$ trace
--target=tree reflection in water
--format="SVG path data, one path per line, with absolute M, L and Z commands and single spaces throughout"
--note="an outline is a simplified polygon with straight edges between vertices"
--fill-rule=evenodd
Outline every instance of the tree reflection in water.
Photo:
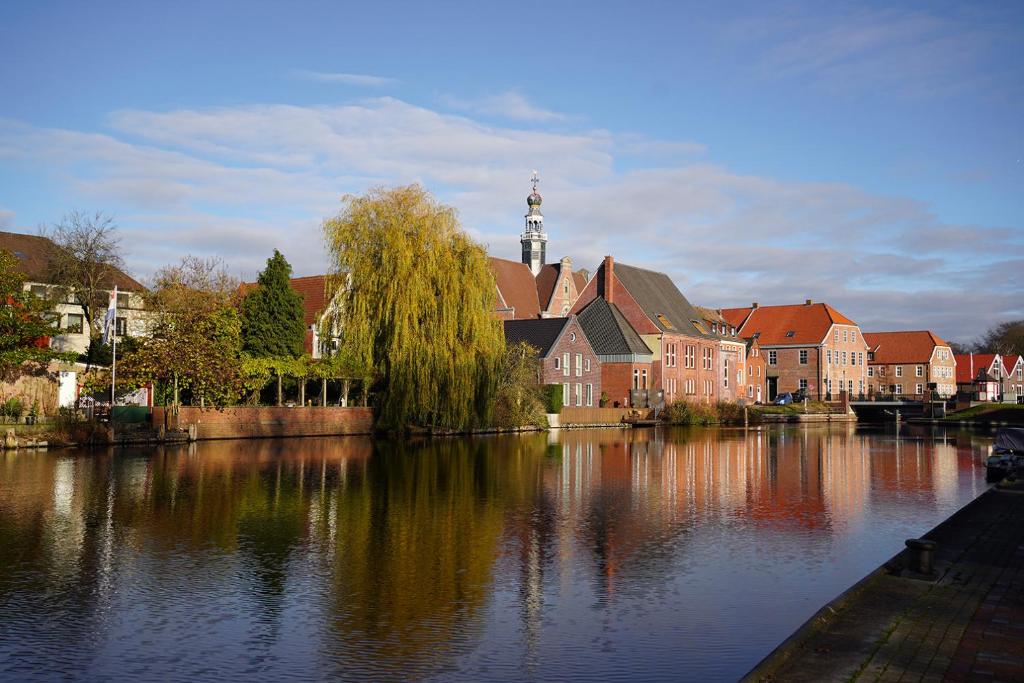
M 904 533 L 923 532 L 983 489 L 978 466 L 988 439 L 966 434 L 898 438 L 844 428 L 828 430 L 606 430 L 410 442 L 359 438 L 219 442 L 116 452 L 0 455 L 0 627 L 13 637 L 0 640 L 0 675 L 23 678 L 140 676 L 173 679 L 271 680 L 283 677 L 348 679 L 445 677 L 552 678 L 642 671 L 670 680 L 682 670 L 706 679 L 736 678 L 816 608 L 898 549 Z

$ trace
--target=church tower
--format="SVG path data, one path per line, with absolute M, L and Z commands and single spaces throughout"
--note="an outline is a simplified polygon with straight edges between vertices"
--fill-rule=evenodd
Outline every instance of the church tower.
M 527 199 L 528 212 L 525 216 L 526 224 L 524 231 L 521 236 L 522 254 L 522 263 L 529 266 L 534 276 L 538 275 L 541 269 L 545 265 L 547 236 L 544 231 L 543 218 L 540 207 L 542 202 L 541 196 L 537 190 L 539 179 L 538 172 L 534 171 L 531 178 L 533 190 Z

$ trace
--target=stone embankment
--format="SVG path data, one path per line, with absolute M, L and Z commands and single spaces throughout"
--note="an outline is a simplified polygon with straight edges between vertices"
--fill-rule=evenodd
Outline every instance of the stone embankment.
M 905 550 L 826 606 L 747 675 L 745 681 L 1024 681 L 1024 485 L 1016 484 L 994 486 L 923 537 L 935 543 L 932 573 L 922 574 L 911 549 Z

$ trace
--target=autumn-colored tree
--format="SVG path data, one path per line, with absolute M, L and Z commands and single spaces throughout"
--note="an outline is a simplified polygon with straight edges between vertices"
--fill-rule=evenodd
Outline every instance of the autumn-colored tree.
M 9 252 L 0 249 L 0 379 L 11 380 L 22 374 L 42 372 L 50 360 L 59 359 L 70 361 L 74 359 L 75 354 L 64 354 L 50 351 L 47 338 L 55 331 L 49 318 L 50 310 L 47 302 L 24 290 L 25 279 L 18 258 Z
M 547 425 L 547 421 L 539 383 L 537 349 L 525 342 L 508 345 L 505 351 L 500 370 L 494 410 L 494 426 L 502 428 L 513 428 L 529 426 L 543 427 Z
M 358 365 L 372 368 L 377 379 L 374 397 L 379 427 L 399 430 L 411 425 L 464 429 L 488 424 L 504 343 L 503 330 L 492 314 L 495 283 L 484 248 L 464 233 L 453 209 L 439 203 L 419 185 L 389 189 L 376 189 L 363 196 L 346 196 L 341 214 L 324 222 L 325 236 L 338 273 L 346 273 L 351 284 L 344 290 L 340 329 Z
M 229 276 L 219 261 L 186 257 L 180 265 L 165 268 L 157 274 L 148 304 L 157 319 L 152 328 L 150 337 L 142 340 L 136 352 L 126 355 L 119 363 L 119 375 L 123 375 L 127 383 L 141 384 L 147 381 L 162 381 L 173 386 L 174 403 L 178 403 L 180 389 L 188 389 L 201 404 L 226 405 L 236 400 L 239 388 L 239 371 L 241 347 L 241 323 L 234 304 L 237 282 Z

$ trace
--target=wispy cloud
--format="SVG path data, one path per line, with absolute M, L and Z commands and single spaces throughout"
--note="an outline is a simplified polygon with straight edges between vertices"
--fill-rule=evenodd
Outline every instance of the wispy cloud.
M 503 118 L 511 120 L 540 123 L 568 121 L 571 117 L 564 114 L 542 108 L 531 103 L 526 96 L 516 90 L 511 90 L 499 94 L 485 96 L 473 99 L 463 99 L 452 97 L 446 97 L 442 98 L 443 103 L 454 109 L 472 113 Z
M 764 78 L 802 81 L 832 94 L 875 92 L 883 91 L 907 97 L 949 96 L 970 90 L 992 95 L 993 82 L 1012 83 L 1019 82 L 1019 66 L 1006 56 L 1016 53 L 1016 35 L 1006 28 L 1019 20 L 1012 9 L 1003 17 L 998 10 L 965 6 L 959 11 L 969 17 L 931 12 L 927 8 L 877 7 L 837 4 L 828 6 L 815 4 L 816 11 L 780 11 L 776 8 L 731 22 L 721 34 L 723 40 L 750 55 L 751 70 Z
M 299 79 L 325 83 L 330 83 L 371 87 L 381 87 L 398 83 L 397 79 L 373 75 L 335 72 L 324 72 L 296 69 L 291 72 L 292 76 Z
M 420 182 L 459 210 L 465 226 L 496 255 L 516 258 L 530 170 L 539 168 L 552 257 L 572 256 L 576 266 L 594 268 L 604 254 L 668 272 L 694 301 L 712 306 L 827 299 L 868 328 L 914 323 L 953 338 L 972 338 L 995 320 L 1024 316 L 1024 282 L 997 274 L 1018 272 L 1021 264 L 999 263 L 1006 254 L 1024 253 L 1022 226 L 956 225 L 940 220 L 927 205 L 909 198 L 880 195 L 847 184 L 787 180 L 741 173 L 703 157 L 700 145 L 630 136 L 564 122 L 557 132 L 527 125 L 495 125 L 478 116 L 453 115 L 386 96 L 338 106 L 257 105 L 170 111 L 123 110 L 110 115 L 110 133 L 44 128 L 0 119 L 0 156 L 9 167 L 42 175 L 55 192 L 55 204 L 92 205 L 118 212 L 136 273 L 142 275 L 186 253 L 225 256 L 242 276 L 251 276 L 275 246 L 283 249 L 301 275 L 324 270 L 327 264 L 319 233 L 320 220 L 338 210 L 340 195 L 378 185 Z M 656 156 L 638 154 L 660 148 L 668 153 Z

